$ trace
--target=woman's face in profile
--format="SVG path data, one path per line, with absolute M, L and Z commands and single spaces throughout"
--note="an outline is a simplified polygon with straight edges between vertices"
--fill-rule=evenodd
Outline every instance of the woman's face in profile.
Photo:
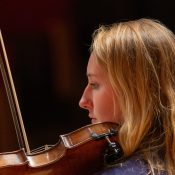
M 91 123 L 104 122 L 106 121 L 111 122 L 120 123 L 121 121 L 121 111 L 119 105 L 118 99 L 114 95 L 108 76 L 106 72 L 95 62 L 93 53 L 90 57 L 88 62 L 87 71 L 88 83 L 81 98 L 79 103 L 80 107 L 85 109 L 88 110 L 90 119 L 91 119 Z

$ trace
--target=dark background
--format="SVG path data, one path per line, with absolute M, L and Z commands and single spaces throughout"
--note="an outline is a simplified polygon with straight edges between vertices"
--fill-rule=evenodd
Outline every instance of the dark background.
M 18 98 L 31 150 L 46 144 L 55 144 L 58 140 L 59 135 L 70 132 L 80 127 L 90 123 L 86 111 L 80 109 L 78 103 L 86 83 L 86 66 L 89 55 L 89 48 L 91 41 L 91 36 L 94 30 L 101 24 L 108 24 L 125 20 L 135 19 L 144 17 L 157 19 L 162 22 L 175 33 L 175 16 L 173 0 L 121 0 L 36 0 L 25 1 L 19 0 L 0 0 L 0 26 L 3 36 L 10 64 Z

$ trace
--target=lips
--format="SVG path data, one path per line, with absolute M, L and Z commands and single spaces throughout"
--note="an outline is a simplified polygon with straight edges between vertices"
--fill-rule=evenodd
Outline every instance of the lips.
M 93 123 L 97 123 L 97 119 L 95 117 L 94 118 L 92 114 L 89 114 L 89 117 L 91 120 L 92 125 Z

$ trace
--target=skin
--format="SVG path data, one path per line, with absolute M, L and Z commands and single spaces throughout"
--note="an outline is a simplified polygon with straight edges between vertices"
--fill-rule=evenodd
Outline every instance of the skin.
M 105 122 L 107 121 L 109 122 L 120 123 L 122 117 L 120 108 L 117 97 L 115 96 L 114 98 L 114 93 L 107 74 L 94 60 L 94 56 L 95 55 L 91 54 L 87 67 L 87 71 L 88 83 L 80 100 L 79 105 L 82 108 L 88 110 L 90 119 L 91 119 L 91 123 Z

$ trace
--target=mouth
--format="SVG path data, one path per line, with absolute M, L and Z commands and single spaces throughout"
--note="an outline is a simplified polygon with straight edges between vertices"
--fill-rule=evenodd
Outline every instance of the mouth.
M 97 123 L 97 119 L 95 118 L 91 115 L 89 115 L 89 117 L 91 120 L 91 122 L 92 124 Z
M 97 118 L 94 118 L 92 114 L 89 113 L 89 117 L 90 119 L 92 124 L 95 123 L 96 119 Z

